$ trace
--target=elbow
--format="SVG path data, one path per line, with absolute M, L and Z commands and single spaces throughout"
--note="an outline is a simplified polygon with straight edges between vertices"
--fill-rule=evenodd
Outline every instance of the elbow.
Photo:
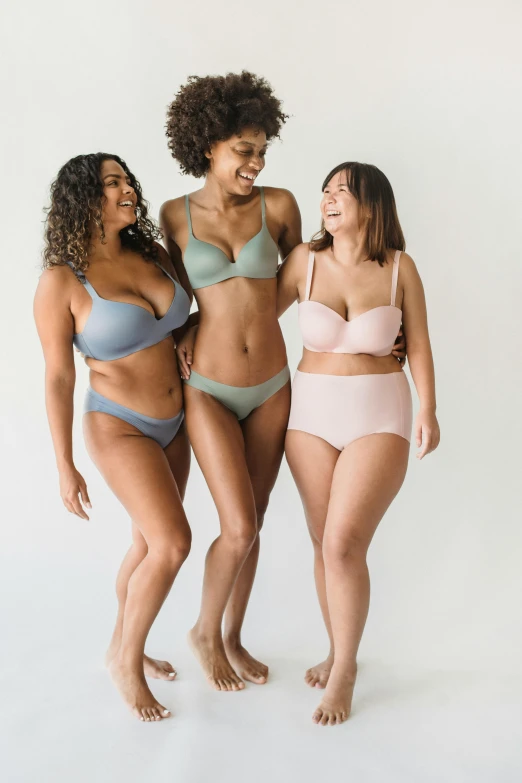
M 50 370 L 46 370 L 45 379 L 46 391 L 64 394 L 65 393 L 72 393 L 74 391 L 75 383 L 75 373 L 74 368 L 72 370 L 62 371 Z

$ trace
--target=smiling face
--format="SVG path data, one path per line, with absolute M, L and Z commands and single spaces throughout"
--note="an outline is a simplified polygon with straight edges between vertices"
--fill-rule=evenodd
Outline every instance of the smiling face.
M 103 185 L 102 214 L 102 219 L 105 230 L 109 228 L 119 231 L 136 222 L 137 218 L 136 214 L 137 196 L 131 184 L 130 178 L 120 164 L 113 160 L 104 160 L 101 166 L 100 174 Z
M 254 128 L 245 128 L 240 133 L 225 140 L 216 142 L 211 145 L 211 149 L 206 155 L 210 162 L 210 173 L 217 178 L 223 188 L 228 194 L 246 196 L 251 193 L 256 179 L 264 167 L 267 148 L 267 141 L 266 134 L 262 129 Z
M 321 212 L 325 228 L 332 236 L 343 232 L 355 235 L 365 226 L 364 219 L 361 213 L 361 204 L 350 191 L 347 182 L 347 170 L 342 170 L 333 176 L 324 189 L 321 204 Z

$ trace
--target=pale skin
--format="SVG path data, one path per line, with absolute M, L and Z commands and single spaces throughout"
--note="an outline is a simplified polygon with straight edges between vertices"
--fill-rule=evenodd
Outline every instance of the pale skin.
M 113 681 L 132 714 L 144 722 L 159 721 L 171 715 L 170 711 L 155 699 L 145 677 L 173 680 L 177 674 L 170 663 L 145 656 L 145 643 L 149 631 L 190 548 L 191 534 L 182 504 L 189 472 L 190 449 L 184 424 L 165 450 L 130 424 L 103 412 L 88 412 L 82 421 L 88 453 L 132 519 L 132 544 L 123 561 L 117 578 L 118 616 L 106 660 Z M 74 464 L 72 437 L 73 401 L 75 374 L 72 337 L 83 330 L 92 308 L 92 299 L 66 265 L 44 270 L 35 296 L 34 313 L 46 363 L 46 404 L 59 475 L 60 493 L 66 509 L 86 521 L 91 505 L 85 481 Z M 173 284 L 154 264 L 122 246 L 119 232 L 135 220 L 136 197 L 127 174 L 115 160 L 102 163 L 104 243 L 94 225 L 86 277 L 102 298 L 136 304 L 160 319 L 168 311 L 174 296 Z M 172 418 L 182 408 L 182 392 L 172 336 L 153 346 L 110 362 L 86 359 L 91 371 L 91 386 L 103 396 L 154 418 Z M 159 262 L 174 275 L 167 253 L 158 246 Z M 131 207 L 120 203 L 131 200 Z
M 325 688 L 324 697 L 313 715 L 313 722 L 322 725 L 337 725 L 349 717 L 357 671 L 356 656 L 369 609 L 370 585 L 366 557 L 369 546 L 380 521 L 402 485 L 407 470 L 409 443 L 398 435 L 383 433 L 363 437 L 339 451 L 323 439 L 301 431 L 289 430 L 286 437 L 286 456 L 301 497 L 314 550 L 314 572 L 319 601 L 330 643 L 330 650 L 326 660 L 306 671 L 305 680 L 310 687 Z M 347 188 L 345 171 L 334 176 L 324 191 L 321 209 L 325 227 L 333 237 L 333 247 L 317 253 L 311 298 L 328 306 L 348 320 L 389 301 L 393 254 L 390 247 L 388 262 L 382 269 L 376 262 L 368 261 L 365 251 L 368 215 L 362 215 L 357 202 Z M 422 283 L 411 256 L 402 253 L 396 303 L 402 309 L 404 328 L 408 338 L 408 359 L 421 405 L 413 431 L 421 459 L 438 446 L 440 436 L 436 413 L 434 373 Z M 299 368 L 302 372 L 338 375 L 358 375 L 402 371 L 393 355 L 382 357 L 363 355 L 314 353 L 305 349 Z M 292 252 L 279 272 L 278 295 L 278 315 L 305 295 L 309 245 L 301 245 Z
M 259 533 L 282 459 L 290 402 L 290 387 L 288 383 L 241 421 L 228 409 L 207 393 L 185 385 L 185 410 L 190 441 L 219 513 L 220 532 L 207 555 L 200 615 L 188 639 L 209 683 L 219 691 L 243 690 L 245 680 L 258 684 L 266 683 L 269 668 L 251 655 L 242 644 L 241 630 L 256 571 L 259 554 Z M 280 372 L 286 364 L 286 351 L 276 315 L 276 279 L 250 279 L 237 277 L 194 291 L 198 306 L 197 348 L 193 368 L 203 376 L 233 386 L 250 386 L 262 383 Z M 267 140 L 263 129 L 245 128 L 240 134 L 212 145 L 207 153 L 209 168 L 203 188 L 189 196 L 195 237 L 221 248 L 232 264 L 246 243 L 261 230 L 261 199 L 254 180 L 265 166 Z M 265 188 L 267 228 L 284 258 L 301 240 L 300 216 L 293 194 L 278 188 Z M 182 259 L 189 237 L 183 198 L 164 203 L 161 212 L 161 223 L 170 255 L 182 283 L 191 290 Z M 191 374 L 186 347 L 194 342 L 196 327 L 177 346 L 182 377 Z

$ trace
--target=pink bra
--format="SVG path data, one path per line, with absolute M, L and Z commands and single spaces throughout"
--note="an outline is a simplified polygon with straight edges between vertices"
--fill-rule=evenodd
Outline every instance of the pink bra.
M 299 322 L 305 348 L 311 351 L 329 353 L 366 354 L 376 356 L 385 356 L 390 354 L 396 339 L 402 319 L 402 310 L 395 306 L 396 293 L 401 250 L 395 252 L 392 275 L 391 303 L 368 310 L 350 321 L 346 321 L 341 315 L 328 306 L 309 299 L 313 274 L 315 254 L 310 252 L 309 257 L 305 299 L 298 304 Z

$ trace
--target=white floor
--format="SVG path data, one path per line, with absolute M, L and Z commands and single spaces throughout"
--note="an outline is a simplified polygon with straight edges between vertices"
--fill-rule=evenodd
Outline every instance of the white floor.
M 0 776 L 5 783 L 62 783 L 91 783 L 174 780 L 178 783 L 201 783 L 208 781 L 279 783 L 332 779 L 360 783 L 482 783 L 519 783 L 522 778 L 522 677 L 506 671 L 457 671 L 390 665 L 378 660 L 362 660 L 352 717 L 341 727 L 316 727 L 310 717 L 321 693 L 307 688 L 301 679 L 305 668 L 315 660 L 303 653 L 257 647 L 255 651 L 272 666 L 268 685 L 250 686 L 242 693 L 217 693 L 208 688 L 185 643 L 181 641 L 170 651 L 180 677 L 175 683 L 153 683 L 158 698 L 172 709 L 174 717 L 159 724 L 141 724 L 127 713 L 113 689 L 98 657 L 99 635 L 85 643 L 85 627 L 65 627 L 53 647 L 41 640 L 47 626 L 43 619 L 18 628 L 18 653 L 2 665 L 0 738 L 3 746 Z M 166 653 L 152 646 L 152 654 Z

